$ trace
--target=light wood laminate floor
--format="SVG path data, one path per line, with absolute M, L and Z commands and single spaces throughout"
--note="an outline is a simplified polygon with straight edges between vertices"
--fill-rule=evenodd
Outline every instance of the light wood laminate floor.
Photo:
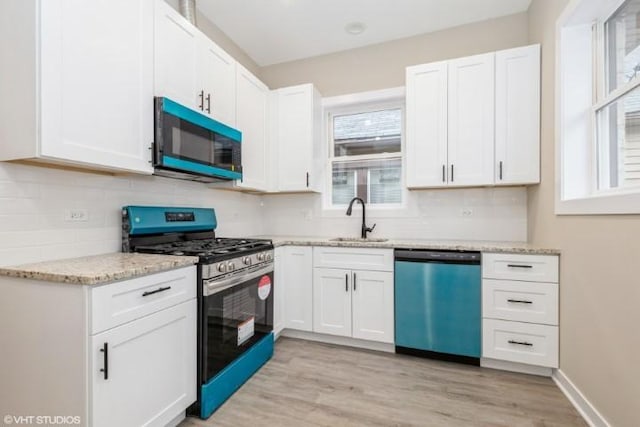
M 537 426 L 587 426 L 583 420 L 550 378 L 519 374 L 394 354 L 382 353 L 286 338 L 280 338 L 276 343 L 275 356 L 206 421 L 191 417 L 181 423 L 179 427 L 212 426 L 333 426 Z

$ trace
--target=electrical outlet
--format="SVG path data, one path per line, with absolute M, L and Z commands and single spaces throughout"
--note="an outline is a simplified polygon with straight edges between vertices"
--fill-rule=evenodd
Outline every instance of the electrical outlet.
M 84 209 L 73 209 L 65 211 L 65 221 L 82 222 L 88 221 L 89 217 L 88 210 Z
M 470 208 L 463 208 L 461 211 L 461 215 L 464 217 L 471 217 L 473 214 L 473 210 Z

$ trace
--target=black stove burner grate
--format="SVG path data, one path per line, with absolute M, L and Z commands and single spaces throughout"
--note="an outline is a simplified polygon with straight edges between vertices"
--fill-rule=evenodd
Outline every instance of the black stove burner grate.
M 140 245 L 135 247 L 135 251 L 155 254 L 178 255 L 186 255 L 206 257 L 226 256 L 230 254 L 235 254 L 240 255 L 243 253 L 253 252 L 268 249 L 272 243 L 266 240 L 246 239 L 222 238 L 215 238 L 213 239 L 187 240 L 151 245 Z

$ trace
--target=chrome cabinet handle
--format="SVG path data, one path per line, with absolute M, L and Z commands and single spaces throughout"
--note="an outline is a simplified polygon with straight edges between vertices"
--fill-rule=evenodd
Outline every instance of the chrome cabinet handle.
M 345 274 L 345 291 L 348 292 L 348 274 Z
M 454 166 L 455 165 L 451 164 L 451 182 L 454 182 Z
M 204 111 L 204 90 L 201 90 L 200 95 L 199 93 L 200 102 L 199 109 L 200 107 L 201 111 Z
M 501 160 L 499 163 L 499 180 L 503 180 L 503 163 Z
M 209 113 L 211 113 L 211 94 L 207 94 L 206 101 L 207 99 L 207 110 L 205 110 Z
M 534 267 L 532 265 L 514 264 L 508 264 L 507 267 L 512 268 L 519 268 L 530 269 Z
M 353 276 L 353 290 L 355 293 L 356 289 L 356 274 L 354 271 Z
M 442 167 L 442 182 L 446 182 L 446 165 L 443 164 Z

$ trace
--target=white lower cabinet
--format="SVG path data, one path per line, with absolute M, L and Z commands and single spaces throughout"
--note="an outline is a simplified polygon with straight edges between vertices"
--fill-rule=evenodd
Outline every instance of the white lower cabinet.
M 16 325 L 0 330 L 0 340 L 3 346 L 0 374 L 4 390 L 12 390 L 0 399 L 0 410 L 7 414 L 43 414 L 77 416 L 81 427 L 162 427 L 176 424 L 197 397 L 197 334 L 196 266 L 189 266 L 117 282 L 87 286 L 0 276 L 0 323 Z
M 559 258 L 553 255 L 496 254 L 482 254 L 482 310 L 483 314 L 482 327 L 482 358 L 557 369 L 559 363 L 558 288 L 558 274 Z
M 394 343 L 394 292 L 393 269 L 393 249 L 315 247 L 314 252 L 313 295 L 313 332 L 387 343 Z
M 90 382 L 94 427 L 165 425 L 196 400 L 196 359 L 193 352 L 196 347 L 196 299 L 183 303 L 95 335 L 91 337 Z
M 321 268 L 315 268 L 313 276 L 313 307 L 314 305 L 313 328 L 314 332 L 350 337 L 352 334 L 352 321 L 351 317 L 352 311 L 352 273 L 350 270 Z
M 276 248 L 275 259 L 274 327 L 274 332 L 278 333 L 284 328 L 305 331 L 313 331 L 313 321 L 312 312 L 313 308 L 312 281 L 312 247 L 298 246 L 285 246 Z M 279 291 L 282 297 L 278 297 Z

